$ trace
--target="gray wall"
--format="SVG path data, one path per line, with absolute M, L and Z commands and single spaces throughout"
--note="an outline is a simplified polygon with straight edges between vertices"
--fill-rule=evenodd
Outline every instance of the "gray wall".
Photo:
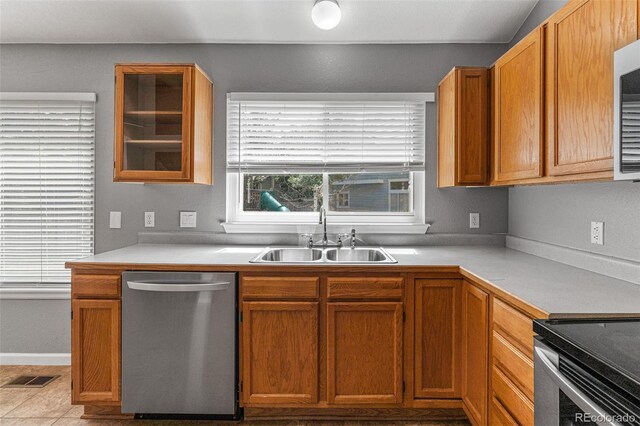
M 551 185 L 547 186 L 514 187 L 509 189 L 509 235 L 605 255 L 640 262 L 640 183 L 620 182 Z M 534 9 L 512 42 L 514 44 L 567 2 L 542 0 Z M 604 221 L 604 246 L 590 244 L 590 221 Z
M 0 60 L 0 91 L 89 91 L 98 93 L 96 116 L 97 163 L 96 204 L 96 253 L 136 243 L 138 231 L 143 231 L 143 211 L 156 211 L 156 231 L 177 231 L 179 210 L 194 210 L 198 212 L 197 231 L 222 232 L 220 224 L 225 215 L 225 94 L 230 91 L 353 92 L 394 91 L 398 92 L 435 91 L 438 82 L 450 68 L 457 64 L 489 65 L 504 51 L 504 45 L 3 45 Z M 213 77 L 215 85 L 214 176 L 215 184 L 210 187 L 167 185 L 116 184 L 112 182 L 113 138 L 113 64 L 117 62 L 196 62 Z M 482 214 L 480 233 L 498 233 L 507 231 L 507 191 L 502 189 L 464 189 L 436 190 L 436 106 L 432 102 L 427 108 L 427 183 L 426 187 L 427 221 L 433 224 L 430 233 L 468 233 L 468 213 L 477 211 Z M 122 230 L 108 229 L 108 210 L 122 210 Z
M 143 211 L 156 211 L 156 231 L 178 231 L 178 213 L 181 209 L 198 211 L 196 231 L 220 233 L 225 212 L 225 94 L 230 91 L 407 92 L 435 91 L 437 83 L 453 65 L 489 65 L 506 50 L 504 45 L 475 45 L 0 45 L 0 91 L 84 91 L 97 93 L 96 120 L 96 253 L 136 243 L 138 231 L 143 231 Z M 216 88 L 214 146 L 215 184 L 209 187 L 197 186 L 119 184 L 112 183 L 113 139 L 113 65 L 118 62 L 196 62 L 213 77 Z M 436 189 L 436 108 L 434 102 L 427 107 L 427 143 L 426 190 L 427 218 L 433 233 L 505 233 L 507 229 L 507 189 L 460 188 L 441 190 Z M 57 301 L 3 301 L 0 329 L 0 352 L 52 352 L 51 335 L 68 347 L 68 306 Z M 112 230 L 108 228 L 109 210 L 122 210 L 122 230 Z M 481 212 L 481 229 L 468 230 L 468 212 Z M 25 316 L 35 315 L 27 333 L 18 334 Z

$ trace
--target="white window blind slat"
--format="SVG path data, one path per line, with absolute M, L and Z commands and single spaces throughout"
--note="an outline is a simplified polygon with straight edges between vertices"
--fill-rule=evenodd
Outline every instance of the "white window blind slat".
M 63 267 L 66 261 L 92 254 L 94 235 L 95 110 L 95 96 L 91 94 L 60 94 L 60 99 L 55 99 L 55 94 L 8 94 L 0 96 L 0 285 L 56 285 L 70 283 L 70 272 Z M 33 99 L 41 95 L 42 100 Z
M 423 171 L 425 159 L 425 101 L 418 99 L 412 100 L 404 98 L 395 101 L 386 96 L 384 100 L 327 101 L 327 94 L 321 94 L 322 101 L 312 102 L 313 94 L 305 94 L 305 101 L 296 101 L 290 93 L 284 101 L 266 100 L 263 94 L 253 101 L 246 96 L 229 97 L 227 103 L 227 167 L 229 172 L 259 173 L 350 171 L 375 171 L 394 170 Z

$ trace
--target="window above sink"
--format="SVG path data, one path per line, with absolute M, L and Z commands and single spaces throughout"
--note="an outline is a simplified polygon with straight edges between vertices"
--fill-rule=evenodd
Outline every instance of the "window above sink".
M 333 232 L 355 226 L 364 233 L 425 233 L 429 226 L 425 224 L 424 204 L 425 120 L 426 102 L 434 100 L 432 93 L 342 94 L 318 93 L 230 93 L 227 99 L 227 213 L 224 225 L 226 232 L 268 232 L 291 233 L 315 232 L 320 208 L 327 210 L 327 223 Z

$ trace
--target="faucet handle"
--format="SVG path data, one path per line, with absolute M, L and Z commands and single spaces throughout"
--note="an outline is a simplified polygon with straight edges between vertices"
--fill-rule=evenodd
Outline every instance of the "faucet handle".
M 301 238 L 308 239 L 306 245 L 307 243 L 307 247 L 310 248 L 312 247 L 314 243 L 313 238 L 313 234 L 311 233 L 304 233 L 300 235 Z

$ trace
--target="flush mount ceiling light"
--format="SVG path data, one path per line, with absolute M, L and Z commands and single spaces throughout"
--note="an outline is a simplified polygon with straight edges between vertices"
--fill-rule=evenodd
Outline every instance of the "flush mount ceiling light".
M 316 0 L 312 10 L 311 16 L 314 23 L 319 29 L 328 30 L 335 28 L 341 20 L 341 10 L 336 0 Z

